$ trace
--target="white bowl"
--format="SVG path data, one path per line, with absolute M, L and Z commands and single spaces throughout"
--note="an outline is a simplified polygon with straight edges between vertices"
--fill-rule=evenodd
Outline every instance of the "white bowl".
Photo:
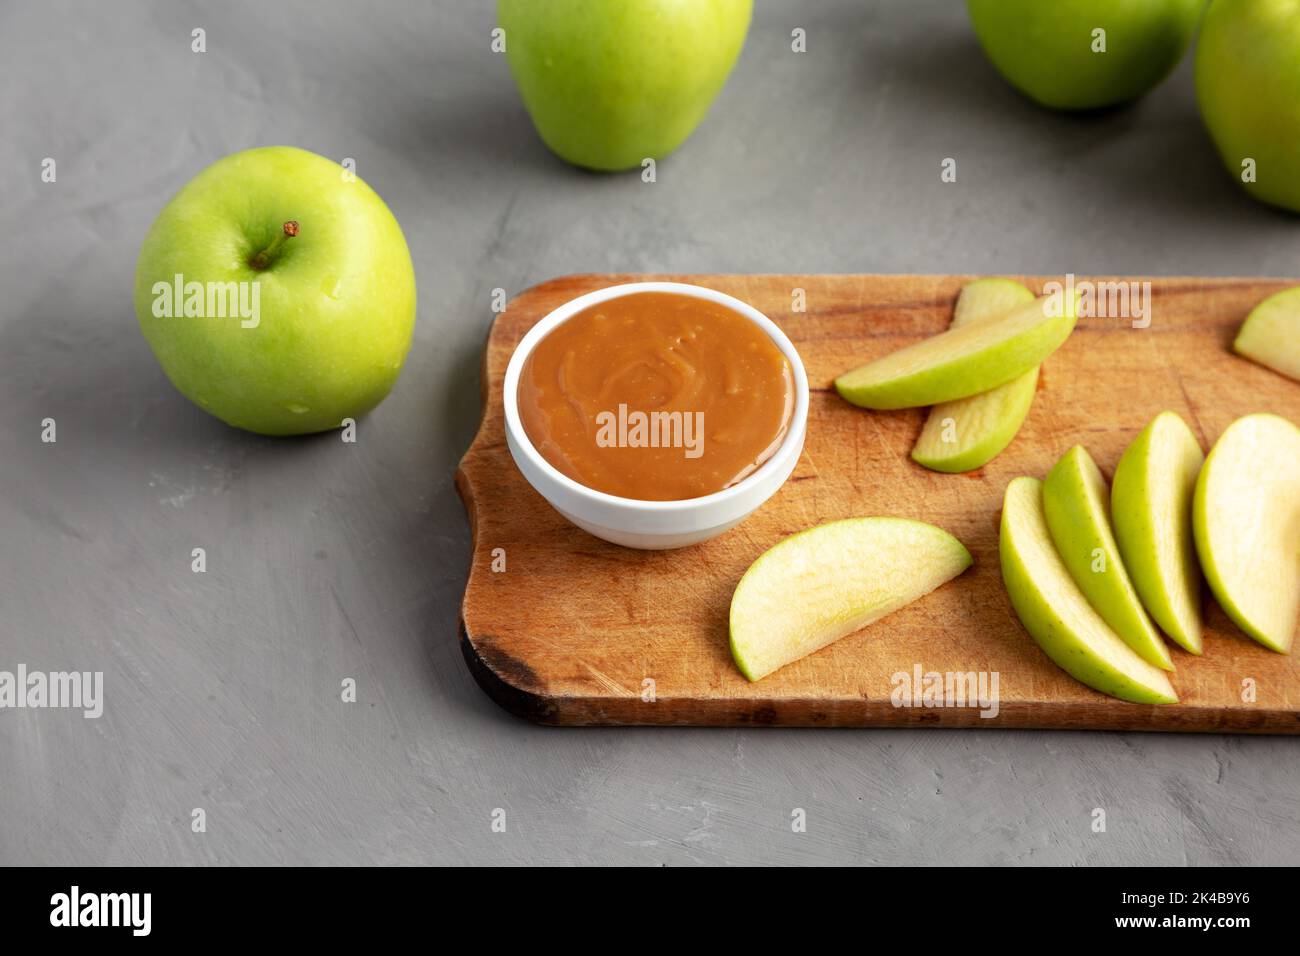
M 631 548 L 659 550 L 682 547 L 709 539 L 735 526 L 769 499 L 791 474 L 799 458 L 805 438 L 809 399 L 806 373 L 797 351 L 779 327 L 755 308 L 731 296 L 699 286 L 668 282 L 642 282 L 618 285 L 588 293 L 559 306 L 530 329 L 512 355 L 504 380 L 504 403 L 508 449 L 524 477 L 557 511 L 578 527 L 602 539 Z M 601 302 L 641 292 L 675 293 L 721 304 L 758 325 L 778 347 L 791 365 L 795 391 L 793 414 L 786 435 L 776 452 L 749 476 L 721 491 L 697 498 L 669 501 L 646 501 L 615 496 L 586 487 L 557 470 L 540 455 L 525 433 L 519 414 L 517 396 L 522 367 L 529 354 L 548 333 L 575 314 Z

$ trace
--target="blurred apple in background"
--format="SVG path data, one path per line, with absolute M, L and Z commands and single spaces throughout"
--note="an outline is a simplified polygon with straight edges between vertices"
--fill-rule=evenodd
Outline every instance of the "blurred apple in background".
M 352 172 L 322 156 L 292 147 L 267 147 L 232 154 L 203 170 L 170 200 L 148 231 L 138 258 L 133 297 L 140 326 L 168 378 L 186 397 L 230 425 L 268 435 L 301 434 L 339 428 L 345 417 L 357 418 L 381 402 L 397 379 L 410 345 L 416 309 L 415 271 L 401 229 L 382 199 Z
M 596 170 L 611 171 L 639 167 L 645 158 L 660 158 L 674 151 L 697 127 L 725 82 L 744 43 L 752 12 L 752 0 L 499 0 L 498 25 L 505 30 L 506 56 L 526 107 L 542 139 L 552 151 L 570 163 Z
M 1213 0 L 1206 15 L 1196 56 L 1196 87 L 1203 118 L 1231 175 L 1251 194 L 1266 202 L 1300 212 L 1300 0 Z
M 1062 109 L 1092 109 L 1118 104 L 1137 98 L 1158 84 L 1178 64 L 1192 37 L 1205 0 L 968 0 L 968 11 L 986 55 L 1009 82 L 1041 105 Z

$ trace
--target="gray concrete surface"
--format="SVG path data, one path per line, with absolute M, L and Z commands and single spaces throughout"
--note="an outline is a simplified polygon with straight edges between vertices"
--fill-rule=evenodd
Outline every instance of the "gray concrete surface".
M 1189 65 L 1134 108 L 1078 118 L 1040 112 L 1009 89 L 983 60 L 957 1 L 761 3 L 740 64 L 704 125 L 648 187 L 636 175 L 594 176 L 563 166 L 536 139 L 501 58 L 489 52 L 490 2 L 151 4 L 8 0 L 0 19 L 0 669 L 103 670 L 105 713 L 96 721 L 62 710 L 0 710 L 0 863 L 214 863 L 1294 863 L 1300 860 L 1300 763 L 1297 740 L 1070 733 L 543 729 L 502 713 L 470 681 L 455 640 L 470 534 L 450 477 L 477 424 L 477 368 L 494 286 L 514 292 L 573 271 L 713 271 L 1295 274 L 1300 243 L 1297 221 L 1252 203 L 1221 172 L 1197 118 Z M 394 395 L 362 424 L 356 447 L 329 438 L 277 441 L 236 433 L 172 391 L 137 330 L 129 296 L 134 259 L 147 226 L 170 194 L 208 163 L 239 148 L 278 142 L 351 158 L 401 219 L 416 263 L 421 298 L 414 347 Z M 957 157 L 959 183 L 940 184 L 939 163 Z M 794 26 L 808 30 L 808 53 L 789 52 Z M 808 833 L 790 832 L 791 808 L 807 809 Z M 207 53 L 190 52 L 192 28 L 207 29 Z M 40 182 L 42 158 L 57 159 L 57 182 Z M 191 572 L 192 548 L 207 549 L 208 572 Z M 344 677 L 357 680 L 358 702 L 339 700 Z M 57 420 L 57 443 L 40 441 L 42 419 Z M 1092 808 L 1107 809 L 1107 832 L 1091 831 Z M 505 809 L 506 833 L 491 832 L 494 809 Z M 193 809 L 206 811 L 206 832 L 192 832 Z

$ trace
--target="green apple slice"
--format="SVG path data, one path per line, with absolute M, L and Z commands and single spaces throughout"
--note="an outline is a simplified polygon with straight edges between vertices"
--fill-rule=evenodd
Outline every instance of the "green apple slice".
M 1035 394 L 1039 373 L 1037 366 L 1014 379 L 986 392 L 934 406 L 912 452 L 913 460 L 932 470 L 948 473 L 967 472 L 981 467 L 1001 452 L 1015 436 L 1027 415 Z M 995 319 L 1034 299 L 1033 293 L 1021 283 L 1001 278 L 986 278 L 971 282 L 963 287 L 957 301 L 951 328 Z
M 1043 509 L 1043 483 L 1032 477 L 1019 477 L 1009 484 L 1004 497 L 999 546 L 1003 578 L 1012 604 L 1027 631 L 1054 662 L 1077 680 L 1103 693 L 1136 703 L 1173 703 L 1178 700 L 1166 673 L 1141 658 L 1107 625 L 1080 590 L 1053 545 Z
M 1193 505 L 1193 529 L 1200 562 L 1214 594 L 1229 617 L 1253 638 L 1272 650 L 1287 654 L 1293 639 L 1300 605 L 1300 429 L 1280 416 L 1260 413 L 1244 416 L 1231 424 L 1211 450 L 1197 480 Z
M 1192 524 L 1192 502 L 1198 474 L 1205 456 L 1191 428 L 1173 411 L 1164 411 L 1155 417 L 1124 452 L 1115 471 L 1111 492 L 1111 510 L 1114 532 L 1125 567 L 1147 611 L 1165 633 L 1192 654 L 1202 653 L 1201 575 L 1196 556 Z
M 737 666 L 750 681 L 757 681 L 783 666 L 812 653 L 931 592 L 969 567 L 973 560 L 965 547 L 946 531 L 916 520 L 887 517 L 869 517 L 835 521 L 795 534 L 765 552 L 750 567 L 735 589 L 730 610 L 730 647 Z
M 1264 300 L 1248 315 L 1233 344 L 1234 352 L 1300 382 L 1300 287 L 1294 287 L 1275 294 Z
M 840 376 L 834 383 L 839 394 L 852 404 L 875 409 L 889 409 L 933 405 L 982 393 L 1019 377 L 1039 364 L 1067 339 L 1077 319 L 1077 300 L 1059 292 L 1025 304 L 995 320 L 965 324 L 892 353 Z
M 1077 444 L 1058 460 L 1043 484 L 1043 504 L 1047 524 L 1058 553 L 1079 588 L 1105 622 L 1144 660 L 1166 670 L 1174 669 L 1168 649 L 1144 608 L 1124 565 L 1110 522 L 1110 493 L 1101 471 L 1084 448 Z

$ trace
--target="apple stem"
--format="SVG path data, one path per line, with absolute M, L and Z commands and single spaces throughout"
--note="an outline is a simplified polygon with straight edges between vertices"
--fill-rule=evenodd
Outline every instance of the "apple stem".
M 299 231 L 299 224 L 295 219 L 284 222 L 281 234 L 277 235 L 266 248 L 254 255 L 250 260 L 250 264 L 254 269 L 263 270 L 269 266 L 274 257 L 279 251 L 286 239 L 297 236 Z

